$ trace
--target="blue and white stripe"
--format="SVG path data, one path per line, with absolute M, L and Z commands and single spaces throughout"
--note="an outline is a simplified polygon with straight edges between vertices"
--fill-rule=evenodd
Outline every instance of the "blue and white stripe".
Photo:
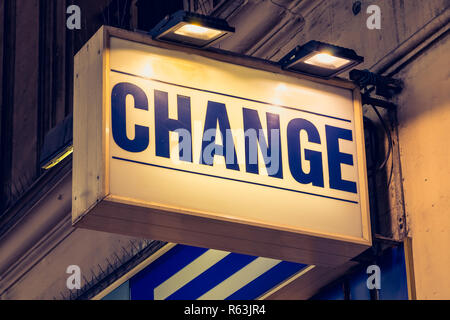
M 305 270 L 307 265 L 260 257 L 256 257 L 210 249 L 206 249 L 182 245 L 175 245 L 174 247 L 162 255 L 141 271 L 130 280 L 130 299 L 135 300 L 250 300 L 256 299 L 285 281 Z

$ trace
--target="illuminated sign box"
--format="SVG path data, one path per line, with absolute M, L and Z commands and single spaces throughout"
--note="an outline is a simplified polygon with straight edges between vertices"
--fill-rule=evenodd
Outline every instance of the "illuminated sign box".
M 271 62 L 212 51 L 204 51 L 151 40 L 148 36 L 104 26 L 75 56 L 73 190 L 73 222 L 75 226 L 116 233 L 310 264 L 333 266 L 353 258 L 371 245 L 362 114 L 359 91 L 352 83 L 341 80 L 317 80 L 284 70 Z

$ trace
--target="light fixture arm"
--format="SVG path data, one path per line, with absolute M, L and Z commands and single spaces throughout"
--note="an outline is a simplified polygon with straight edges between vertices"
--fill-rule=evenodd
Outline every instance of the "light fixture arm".
M 152 30 L 149 31 L 149 34 L 153 37 L 167 24 L 170 18 L 170 15 L 167 15 L 153 27 Z
M 373 73 L 368 70 L 361 70 L 355 69 L 350 72 L 350 79 L 362 89 L 373 85 L 376 89 L 376 94 L 385 98 L 390 99 L 394 96 L 402 92 L 404 85 L 401 80 L 383 76 Z
M 362 93 L 361 98 L 362 96 L 362 104 L 365 105 L 370 105 L 380 107 L 389 110 L 395 110 L 397 109 L 397 105 L 391 102 L 384 100 L 371 97 L 369 92 L 364 92 L 366 93 Z

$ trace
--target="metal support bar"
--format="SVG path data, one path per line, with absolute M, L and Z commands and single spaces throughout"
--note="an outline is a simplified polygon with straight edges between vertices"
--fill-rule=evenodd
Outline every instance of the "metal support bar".
M 385 98 L 389 99 L 398 94 L 402 92 L 404 86 L 403 81 L 398 79 L 382 76 L 378 74 L 373 73 L 367 70 L 359 70 L 355 69 L 350 72 L 350 79 L 361 88 L 369 86 L 374 86 L 376 89 L 376 94 Z
M 396 240 L 392 238 L 387 237 L 377 234 L 375 234 L 373 238 L 375 239 L 373 240 L 381 243 L 386 244 L 390 246 L 399 246 L 404 242 Z
M 371 105 L 380 107 L 384 108 L 388 110 L 395 110 L 397 109 L 397 105 L 391 102 L 371 97 L 370 96 L 369 94 L 362 94 L 362 104 L 365 105 Z

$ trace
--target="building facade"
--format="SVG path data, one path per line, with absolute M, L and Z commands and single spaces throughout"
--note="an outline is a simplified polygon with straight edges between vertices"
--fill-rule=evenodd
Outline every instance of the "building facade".
M 48 136 L 70 117 L 73 111 L 74 56 L 103 24 L 138 32 L 147 32 L 165 16 L 178 10 L 191 11 L 224 19 L 236 29 L 236 33 L 213 46 L 219 49 L 277 62 L 296 46 L 313 39 L 353 49 L 366 59 L 360 69 L 403 80 L 404 90 L 390 100 L 397 108 L 378 108 L 379 116 L 373 107 L 364 105 L 366 145 L 373 247 L 344 265 L 332 267 L 280 264 L 270 276 L 264 272 L 246 278 L 248 286 L 210 297 L 222 299 L 450 299 L 450 279 L 447 272 L 450 261 L 449 166 L 450 155 L 446 143 L 449 137 L 450 109 L 448 59 L 448 1 L 360 1 L 338 0 L 329 1 L 243 0 L 218 1 L 214 0 L 167 1 L 121 0 L 85 1 L 5 0 L 0 5 L 0 100 L 0 182 L 0 299 L 158 299 L 139 289 L 157 276 L 159 269 L 173 268 L 173 276 L 205 252 L 199 249 L 164 243 L 155 239 L 138 239 L 117 234 L 74 228 L 71 221 L 72 177 L 72 156 L 48 170 L 42 169 L 41 159 Z M 380 266 L 381 289 L 367 289 L 367 266 Z M 81 289 L 68 290 L 68 266 L 79 266 L 82 275 Z M 182 291 L 173 291 L 159 298 L 197 298 L 210 291 L 192 292 L 187 287 Z M 75 12 L 67 9 L 75 4 L 80 10 L 81 28 L 69 28 L 69 20 Z M 185 265 L 176 269 L 170 259 L 176 253 L 187 256 Z M 250 263 L 257 257 L 234 256 L 235 265 Z M 194 282 L 194 271 L 185 271 Z M 201 272 L 207 282 L 206 265 Z M 216 283 L 232 278 L 231 273 Z

